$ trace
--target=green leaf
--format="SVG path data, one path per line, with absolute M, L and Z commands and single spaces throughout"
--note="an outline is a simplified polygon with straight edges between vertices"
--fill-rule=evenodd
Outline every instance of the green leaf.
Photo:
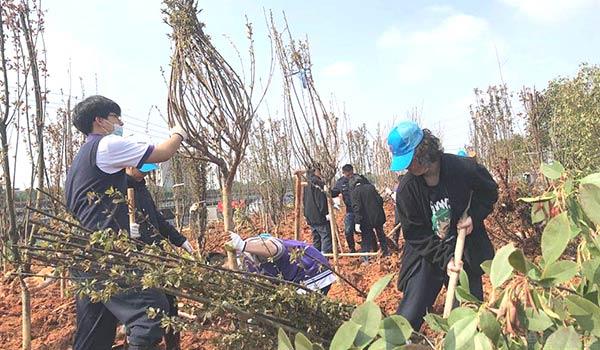
M 395 274 L 391 273 L 381 278 L 376 282 L 373 284 L 367 296 L 366 301 L 374 301 L 387 286 Z
M 357 334 L 361 327 L 361 326 L 357 324 L 352 321 L 345 321 L 340 327 L 335 334 L 331 343 L 330 349 L 346 350 L 351 348 L 353 344 Z
M 456 297 L 460 302 L 464 302 L 483 303 L 478 298 L 472 295 L 468 289 L 466 289 L 462 286 L 457 286 L 455 292 Z
M 513 269 L 509 263 L 508 258 L 515 249 L 511 242 L 511 244 L 506 245 L 499 249 L 494 258 L 491 265 L 490 280 L 494 288 L 498 288 L 505 281 L 511 276 Z
M 600 284 L 600 258 L 596 257 L 596 258 L 586 261 L 582 263 L 582 271 L 584 275 L 588 280 L 594 284 Z
M 464 269 L 461 269 L 459 276 L 459 285 L 463 287 L 467 290 L 470 290 L 468 276 Z
M 469 341 L 473 339 L 477 329 L 477 318 L 475 314 L 474 315 L 458 320 L 450 329 L 446 336 L 444 340 L 444 349 L 458 349 L 466 345 Z
M 382 338 L 380 338 L 370 345 L 368 349 L 371 350 L 399 350 L 403 348 L 401 347 L 387 342 Z
M 550 207 L 549 202 L 538 202 L 536 203 L 532 203 L 531 211 L 531 215 L 532 223 L 534 224 L 539 223 L 547 219 L 549 215 L 549 213 Z
M 480 312 L 478 316 L 479 318 L 479 329 L 496 345 L 498 341 L 501 333 L 501 326 L 495 316 L 489 311 L 485 310 Z
M 551 162 L 553 163 L 547 164 L 543 163 L 541 166 L 541 172 L 548 178 L 552 180 L 555 180 L 559 178 L 565 170 L 561 163 L 557 161 Z
M 476 317 L 476 313 L 472 308 L 462 306 L 457 308 L 453 309 L 448 317 L 448 325 L 451 327 L 457 322 L 462 319 Z
M 359 330 L 354 341 L 354 346 L 361 348 L 365 346 L 372 341 L 373 338 L 377 335 L 382 315 L 379 306 L 372 301 L 367 301 L 354 310 L 351 320 L 362 327 Z
M 492 260 L 486 260 L 480 264 L 481 269 L 483 270 L 485 274 L 490 275 Z
M 494 347 L 490 340 L 485 334 L 481 333 L 477 333 L 473 339 L 474 344 L 473 349 L 476 350 L 492 350 L 495 348 Z
M 297 333 L 295 337 L 295 350 L 313 350 L 313 345 L 311 341 L 303 334 L 301 333 Z
M 544 350 L 555 350 L 578 349 L 582 349 L 582 344 L 581 339 L 579 335 L 572 326 L 567 327 L 560 327 L 553 333 L 548 337 L 544 346 Z
M 589 175 L 580 180 L 579 193 L 579 200 L 582 208 L 587 217 L 598 227 L 600 227 L 600 173 L 596 173 Z
M 541 332 L 553 325 L 552 321 L 544 311 L 540 310 L 536 311 L 535 309 L 531 308 L 526 308 L 525 311 L 526 322 L 527 322 L 526 326 L 528 330 Z
M 591 333 L 596 336 L 600 337 L 600 307 L 588 300 L 577 295 L 570 295 L 566 297 L 566 307 L 569 312 L 577 321 L 581 328 Z
M 317 343 L 313 344 L 313 346 L 312 350 L 325 350 L 323 346 L 319 344 L 315 344 Z
M 280 327 L 278 330 L 278 350 L 294 350 L 290 340 L 285 332 Z
M 555 261 L 560 257 L 567 245 L 570 238 L 570 225 L 566 211 L 550 219 L 543 232 L 541 243 L 542 253 L 545 264 L 549 264 Z
M 543 195 L 534 197 L 522 197 L 517 199 L 517 201 L 521 201 L 527 203 L 534 203 L 545 202 L 553 199 L 557 196 L 552 193 L 544 193 Z
M 542 274 L 541 279 L 543 283 L 550 283 L 550 285 L 557 285 L 566 281 L 570 280 L 577 272 L 577 265 L 574 261 L 560 260 L 546 266 Z
M 509 255 L 508 260 L 511 266 L 516 270 L 524 274 L 527 274 L 528 269 L 527 268 L 527 261 L 523 253 L 520 249 L 518 249 L 514 251 Z
M 436 314 L 432 313 L 427 313 L 424 318 L 425 321 L 431 329 L 437 332 L 444 332 L 444 333 L 448 331 L 449 327 L 447 320 L 440 316 Z
M 404 345 L 409 338 L 413 331 L 411 326 L 409 322 L 403 317 L 399 315 L 392 315 L 382 320 L 381 325 L 379 331 L 379 335 L 388 343 L 395 345 Z

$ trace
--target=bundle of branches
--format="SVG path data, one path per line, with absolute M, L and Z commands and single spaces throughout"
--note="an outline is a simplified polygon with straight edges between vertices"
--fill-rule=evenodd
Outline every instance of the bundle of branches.
M 301 285 L 283 281 L 275 278 L 231 270 L 206 264 L 200 256 L 179 256 L 166 243 L 164 247 L 143 245 L 130 239 L 125 231 L 116 233 L 109 229 L 102 231 L 90 232 L 67 216 L 59 217 L 31 208 L 37 213 L 32 222 L 42 228 L 35 234 L 36 244 L 19 246 L 30 255 L 34 264 L 56 267 L 57 274 L 68 269 L 78 271 L 73 276 L 85 274 L 85 278 L 73 277 L 75 294 L 79 296 L 88 296 L 95 301 L 106 300 L 116 293 L 142 288 L 155 288 L 180 298 L 184 305 L 181 310 L 193 317 L 169 317 L 160 314 L 161 310 L 149 310 L 149 314 L 162 317 L 163 327 L 190 331 L 209 330 L 222 333 L 217 340 L 228 348 L 251 349 L 274 348 L 279 328 L 291 333 L 301 332 L 314 341 L 327 345 L 342 322 L 350 317 L 353 307 L 329 300 L 319 293 L 311 292 Z M 297 293 L 303 289 L 308 293 Z

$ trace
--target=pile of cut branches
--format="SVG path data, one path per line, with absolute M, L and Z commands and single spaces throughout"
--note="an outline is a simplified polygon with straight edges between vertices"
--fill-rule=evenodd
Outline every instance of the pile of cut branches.
M 68 270 L 78 272 L 71 277 L 74 293 L 79 296 L 87 296 L 96 301 L 106 300 L 116 293 L 142 288 L 156 288 L 179 298 L 184 306 L 180 308 L 188 317 L 168 317 L 159 310 L 149 310 L 150 315 L 160 317 L 163 327 L 192 331 L 209 330 L 223 334 L 217 339 L 229 348 L 250 349 L 273 348 L 277 338 L 277 329 L 281 328 L 289 333 L 302 333 L 315 342 L 328 344 L 339 326 L 350 317 L 353 307 L 330 300 L 316 292 L 298 293 L 299 290 L 307 290 L 304 286 L 265 276 L 208 265 L 201 256 L 179 256 L 167 243 L 164 247 L 143 245 L 129 238 L 125 231 L 116 233 L 110 229 L 92 232 L 82 227 L 66 213 L 60 217 L 32 208 L 36 215 L 31 222 L 41 228 L 34 236 L 35 245 L 23 245 L 19 247 L 31 257 L 34 264 L 55 267 L 55 277 Z M 83 273 L 86 277 L 77 277 Z

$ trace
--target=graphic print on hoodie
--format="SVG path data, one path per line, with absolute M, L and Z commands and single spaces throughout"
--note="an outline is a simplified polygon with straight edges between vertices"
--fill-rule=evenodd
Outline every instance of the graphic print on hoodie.
M 452 212 L 446 188 L 439 184 L 435 186 L 429 187 L 429 200 L 432 213 L 431 221 L 433 230 L 442 240 L 446 239 L 449 231 Z

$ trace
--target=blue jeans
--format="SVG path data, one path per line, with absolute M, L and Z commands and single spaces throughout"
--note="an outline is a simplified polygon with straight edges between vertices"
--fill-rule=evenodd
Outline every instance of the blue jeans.
M 355 230 L 355 214 L 352 212 L 347 212 L 344 218 L 344 230 L 345 236 L 350 252 L 356 252 L 354 236 Z
M 315 248 L 323 253 L 332 253 L 332 238 L 330 225 L 328 222 L 325 224 L 319 224 L 311 225 L 313 241 L 313 245 Z

